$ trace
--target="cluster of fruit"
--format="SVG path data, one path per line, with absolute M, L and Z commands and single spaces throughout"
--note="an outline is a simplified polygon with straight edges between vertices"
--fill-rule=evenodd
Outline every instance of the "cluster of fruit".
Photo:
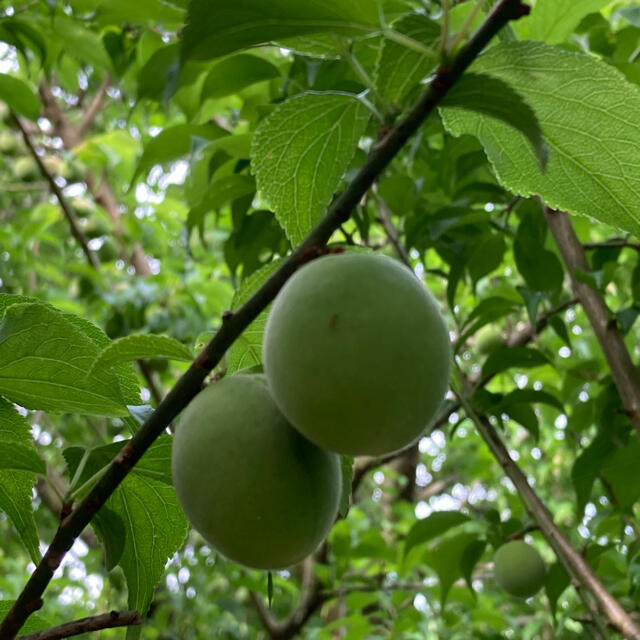
M 290 566 L 312 553 L 327 535 L 337 515 L 341 493 L 341 469 L 339 455 L 381 455 L 401 449 L 418 439 L 435 415 L 448 388 L 450 357 L 449 334 L 434 298 L 409 270 L 388 257 L 368 254 L 333 254 L 304 265 L 285 285 L 274 302 L 266 324 L 263 347 L 264 375 L 235 374 L 205 388 L 185 409 L 174 438 L 172 466 L 175 487 L 183 509 L 194 527 L 222 554 L 239 563 L 256 568 L 274 569 Z
M 387 257 L 368 254 L 335 254 L 313 261 L 299 270 L 285 285 L 273 303 L 265 329 L 263 347 L 264 375 L 234 374 L 205 388 L 184 411 L 174 439 L 172 465 L 175 489 L 187 517 L 204 538 L 226 557 L 252 568 L 273 569 L 291 566 L 313 552 L 327 536 L 337 516 L 342 489 L 339 454 L 377 456 L 397 451 L 417 440 L 437 413 L 448 386 L 451 353 L 448 331 L 434 298 L 409 270 Z M 496 580 L 507 592 L 524 598 L 534 594 L 544 582 L 545 565 L 535 549 L 522 541 L 504 544 L 495 555 Z

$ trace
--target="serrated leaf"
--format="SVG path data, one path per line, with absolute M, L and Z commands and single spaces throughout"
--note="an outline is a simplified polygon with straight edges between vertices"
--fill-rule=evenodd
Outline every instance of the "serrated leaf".
M 443 111 L 445 125 L 453 135 L 472 134 L 480 139 L 501 183 L 510 190 L 522 196 L 538 194 L 550 207 L 588 216 L 610 225 L 636 234 L 640 233 L 640 190 L 638 179 L 639 164 L 636 151 L 640 144 L 640 127 L 637 116 L 640 106 L 640 89 L 630 84 L 617 70 L 593 57 L 534 42 L 515 42 L 495 46 L 473 64 L 472 71 L 494 76 L 510 84 L 531 106 L 537 115 L 549 148 L 549 159 L 546 174 L 540 173 L 535 155 L 525 144 L 521 134 L 484 116 L 449 109 Z
M 284 102 L 263 121 L 256 130 L 252 146 L 252 167 L 261 194 L 270 204 L 292 244 L 296 245 L 303 239 L 323 215 L 355 153 L 360 138 L 363 134 L 369 119 L 369 111 L 357 98 L 342 94 L 326 93 L 320 94 L 308 93 Z
M 117 558 L 126 578 L 129 592 L 128 601 L 130 608 L 145 613 L 152 599 L 154 591 L 164 572 L 167 561 L 183 543 L 188 531 L 188 524 L 184 517 L 171 482 L 171 438 L 163 435 L 150 448 L 127 476 L 115 493 L 110 497 L 105 506 L 120 519 L 122 526 L 110 527 L 114 520 L 113 515 L 100 523 L 99 534 L 110 539 L 104 543 L 108 550 L 108 562 L 112 563 Z M 83 483 L 110 462 L 127 442 L 120 442 L 92 449 L 78 482 Z M 64 452 L 70 474 L 74 474 L 86 450 L 80 447 L 71 447 Z
M 178 159 L 188 154 L 192 148 L 192 141 L 197 138 L 208 140 L 213 140 L 227 134 L 224 130 L 214 125 L 206 124 L 202 125 L 180 124 L 162 130 L 158 135 L 154 137 L 145 144 L 143 153 L 139 161 L 130 185 L 133 185 L 140 175 L 152 168 L 154 165 L 161 164 Z
M 0 396 L 0 510 L 5 512 L 15 527 L 32 560 L 36 563 L 40 560 L 39 543 L 32 505 L 32 490 L 36 480 L 35 473 L 46 473 L 45 464 L 36 451 L 30 432 L 30 425 L 26 419 L 16 411 L 10 402 Z
M 0 100 L 4 101 L 13 111 L 32 120 L 37 120 L 41 110 L 41 104 L 35 92 L 23 81 L 7 74 L 0 73 Z
M 466 73 L 454 86 L 443 100 L 441 109 L 450 108 L 459 108 L 477 113 L 503 122 L 523 134 L 529 142 L 537 157 L 540 167 L 544 172 L 548 159 L 548 151 L 537 116 L 529 104 L 510 85 L 499 79 L 486 74 L 472 73 Z
M 227 353 L 227 374 L 261 365 L 262 341 L 264 330 L 270 307 L 270 304 L 245 330 L 233 344 Z M 282 261 L 278 260 L 267 264 L 244 279 L 234 295 L 231 306 L 231 310 L 236 310 L 246 302 L 251 296 L 278 268 Z
M 9 400 L 29 409 L 37 409 L 58 412 L 66 412 L 115 417 L 128 415 L 118 378 L 114 372 L 108 371 L 87 377 L 86 373 L 99 353 L 97 345 L 74 325 L 65 315 L 46 305 L 35 303 L 19 303 L 8 307 L 0 323 L 0 392 Z
M 410 530 L 405 541 L 404 553 L 405 557 L 413 547 L 428 541 L 444 533 L 452 528 L 468 522 L 469 518 L 465 515 L 459 512 L 453 511 L 438 511 L 415 523 Z
M 268 3 L 261 0 L 220 0 L 212 4 L 209 0 L 190 0 L 187 21 L 183 34 L 183 58 L 211 59 L 253 46 L 292 37 L 324 32 L 350 36 L 363 36 L 375 30 L 378 24 L 377 6 L 369 0 L 351 0 L 347 3 L 340 0 L 312 0 L 302 3 L 297 0 L 272 0 Z
M 551 363 L 546 356 L 536 349 L 524 347 L 503 347 L 491 353 L 485 362 L 482 371 L 482 378 L 494 375 L 509 368 L 530 368 Z
M 431 56 L 421 53 L 390 40 L 384 40 L 380 52 L 376 68 L 375 84 L 380 95 L 388 102 L 402 106 L 411 92 L 438 64 L 437 55 Z M 428 47 L 435 44 L 440 35 L 440 26 L 423 14 L 412 14 L 403 17 L 393 23 L 392 27 L 396 31 L 415 40 Z
M 110 369 L 115 365 L 140 359 L 151 358 L 164 358 L 185 361 L 190 361 L 193 357 L 190 349 L 175 339 L 168 336 L 145 334 L 136 334 L 117 339 L 110 343 L 100 354 L 89 371 L 88 376 L 106 369 Z
M 558 44 L 562 42 L 569 36 L 584 17 L 590 13 L 598 11 L 603 7 L 609 4 L 610 0 L 537 0 L 529 16 L 522 20 L 514 23 L 514 28 L 522 39 L 537 40 L 545 41 L 549 44 Z
M 238 92 L 256 83 L 279 77 L 281 72 L 275 65 L 263 58 L 248 54 L 239 54 L 222 60 L 214 65 L 209 72 L 203 84 L 200 98 L 201 103 L 210 98 L 221 98 Z

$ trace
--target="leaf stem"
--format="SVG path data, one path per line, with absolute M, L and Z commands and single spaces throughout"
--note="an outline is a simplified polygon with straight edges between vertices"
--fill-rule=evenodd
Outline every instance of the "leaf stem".
M 387 28 L 382 31 L 382 35 L 388 39 L 393 41 L 407 48 L 415 51 L 431 58 L 438 58 L 438 54 L 434 50 L 420 42 L 393 29 Z

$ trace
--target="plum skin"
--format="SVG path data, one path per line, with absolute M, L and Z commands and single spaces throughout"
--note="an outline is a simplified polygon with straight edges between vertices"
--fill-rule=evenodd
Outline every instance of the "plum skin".
M 263 343 L 263 362 L 272 396 L 286 417 L 308 439 L 326 449 L 349 455 L 380 455 L 393 452 L 410 444 L 422 434 L 440 407 L 448 386 L 451 352 L 448 332 L 437 303 L 427 288 L 405 267 L 391 258 L 370 254 L 333 254 L 316 260 L 304 266 L 291 277 L 275 299 L 267 320 Z
M 196 530 L 221 554 L 238 563 L 258 569 L 279 569 L 297 563 L 315 550 L 328 534 L 336 518 L 341 494 L 341 476 L 339 456 L 320 449 L 308 441 L 289 425 L 272 400 L 263 376 L 236 374 L 209 386 L 199 393 L 183 412 L 174 437 L 172 452 L 172 475 L 178 498 L 187 517 Z
M 544 584 L 546 575 L 546 565 L 536 549 L 524 541 L 516 540 L 502 545 L 496 552 L 494 556 L 494 569 L 496 581 L 507 592 L 512 595 L 523 598 L 527 598 L 536 594 Z

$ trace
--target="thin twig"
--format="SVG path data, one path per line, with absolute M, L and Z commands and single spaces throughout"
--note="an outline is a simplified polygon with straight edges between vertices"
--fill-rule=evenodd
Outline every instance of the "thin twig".
M 393 222 L 391 211 L 383 198 L 376 192 L 376 197 L 378 204 L 378 210 L 380 215 L 380 219 L 385 230 L 386 234 L 394 248 L 399 259 L 412 271 L 409 253 L 401 241 L 399 233 Z
M 81 139 L 91 127 L 96 117 L 102 108 L 107 94 L 107 90 L 111 84 L 111 79 L 108 75 L 103 81 L 97 91 L 89 107 L 86 109 L 80 122 L 76 128 L 76 135 L 78 139 Z
M 78 218 L 52 175 L 45 166 L 20 118 L 11 112 L 11 119 L 21 131 L 24 140 L 41 173 L 48 183 L 58 202 L 67 220 L 72 234 L 80 246 L 86 257 L 90 265 L 95 269 L 100 268 L 100 262 L 96 254 L 88 247 L 88 240 L 80 228 Z
M 107 471 L 83 500 L 62 522 L 43 558 L 36 568 L 0 625 L 0 640 L 13 640 L 28 617 L 42 606 L 42 595 L 75 540 L 143 455 L 177 415 L 198 393 L 206 376 L 218 363 L 235 340 L 275 297 L 280 289 L 297 268 L 324 247 L 336 229 L 347 219 L 377 178 L 443 99 L 473 61 L 497 33 L 510 21 L 526 15 L 530 8 L 519 0 L 501 0 L 487 18 L 484 23 L 449 66 L 439 69 L 431 83 L 405 117 L 396 124 L 383 139 L 374 146 L 366 162 L 343 193 L 332 203 L 325 216 L 291 255 L 245 304 L 234 313 L 225 315 L 220 329 L 147 420 L 115 457 Z
M 142 619 L 138 611 L 128 611 L 122 612 L 112 611 L 108 613 L 80 619 L 47 629 L 18 637 L 18 640 L 59 640 L 70 637 L 104 629 L 128 626 L 133 626 L 142 624 Z

